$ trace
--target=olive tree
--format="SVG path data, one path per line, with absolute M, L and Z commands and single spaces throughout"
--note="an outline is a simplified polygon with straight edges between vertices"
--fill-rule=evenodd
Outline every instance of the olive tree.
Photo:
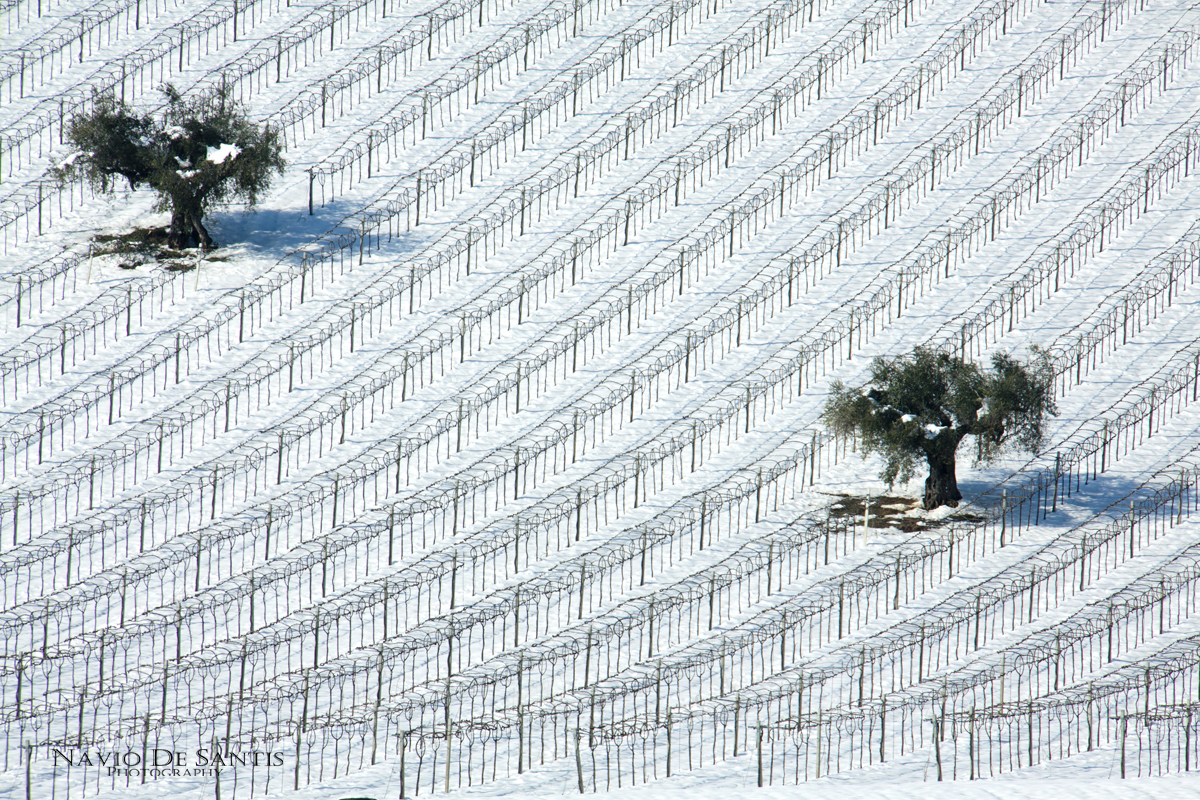
M 203 222 L 206 213 L 214 207 L 240 201 L 253 208 L 275 175 L 282 174 L 285 164 L 279 132 L 269 126 L 259 126 L 250 120 L 247 109 L 226 88 L 186 98 L 168 84 L 163 89 L 168 103 L 158 115 L 139 114 L 109 94 L 96 96 L 90 111 L 71 118 L 66 136 L 77 152 L 58 168 L 59 180 L 70 180 L 81 174 L 97 191 L 113 192 L 118 178 L 124 178 L 132 191 L 146 185 L 157 193 L 156 210 L 171 212 L 169 240 L 171 247 L 216 246 Z
M 880 477 L 890 485 L 910 480 L 922 461 L 929 467 L 922 504 L 928 511 L 943 505 L 955 506 L 962 497 L 957 485 L 956 455 L 960 442 L 967 436 L 974 437 L 976 463 L 988 462 L 1008 448 L 1034 451 L 1042 445 L 1046 420 L 1056 413 L 1052 389 L 1052 373 L 1046 356 L 1035 349 L 1029 362 L 1023 363 L 1005 353 L 994 354 L 990 370 L 943 352 L 918 347 L 910 356 L 873 359 L 869 386 L 849 389 L 839 381 L 833 383 L 823 416 L 828 427 L 838 434 L 859 436 L 864 454 L 878 453 L 885 461 Z

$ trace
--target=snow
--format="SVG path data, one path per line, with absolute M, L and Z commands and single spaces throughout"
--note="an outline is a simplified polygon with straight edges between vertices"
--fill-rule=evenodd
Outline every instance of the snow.
M 880 800 L 952 800 L 957 797 L 972 800 L 1037 800 L 1068 796 L 1082 800 L 1141 800 L 1195 797 L 1200 791 L 1200 781 L 1184 778 L 1157 778 L 1121 782 L 1089 780 L 1031 779 L 1008 782 L 991 782 L 966 786 L 956 782 L 953 786 L 922 783 L 898 784 L 879 782 L 851 787 L 816 783 L 805 786 L 804 796 L 816 800 L 840 800 L 863 791 Z M 680 800 L 685 797 L 706 800 L 728 797 L 733 787 L 698 785 L 685 790 L 672 791 L 655 787 L 639 787 L 614 791 L 610 795 L 615 798 L 637 798 L 641 800 Z M 796 797 L 796 790 L 768 787 L 760 789 L 753 787 L 755 796 L 770 800 Z M 534 796 L 515 793 L 507 796 L 520 800 Z
M 41 797 L 399 797 L 399 731 L 419 730 L 405 745 L 406 796 L 444 790 L 446 708 L 460 730 L 449 775 L 455 794 L 520 798 L 578 794 L 580 734 L 585 790 L 667 800 L 754 791 L 766 797 L 1175 798 L 1200 796 L 1200 779 L 1184 772 L 1182 718 L 1142 724 L 1143 707 L 1168 715 L 1197 701 L 1197 447 L 1199 74 L 1194 47 L 1159 76 L 1164 57 L 1197 38 L 1200 11 L 1177 0 L 1019 3 L 981 29 L 989 3 L 835 0 L 780 22 L 794 4 L 700 3 L 669 23 L 670 5 L 516 1 L 476 6 L 405 0 L 363 5 L 329 23 L 332 5 L 252 2 L 180 52 L 178 32 L 235 12 L 227 2 L 139 3 L 98 34 L 5 82 L 0 124 L 13 135 L 53 122 L 20 146 L 5 145 L 0 205 L 0 622 L 6 756 L 0 795 Z M 148 191 L 39 197 L 37 180 L 78 156 L 58 135 L 58 112 L 112 80 L 141 114 L 160 107 L 163 80 L 185 93 L 229 81 L 256 118 L 282 125 L 290 167 L 249 214 L 218 208 L 206 218 L 220 249 L 161 256 L 90 240 L 167 222 Z M 956 349 L 969 333 L 975 360 L 1042 345 L 1062 368 L 1044 450 L 977 466 L 959 452 L 960 508 L 919 509 L 922 479 L 888 488 L 853 443 L 828 440 L 819 420 L 831 381 L 865 384 L 872 360 L 926 346 Z M 280 752 L 284 767 L 148 780 L 54 767 L 50 743 L 134 753 L 153 746 L 191 751 L 229 735 L 232 749 Z M 12 64 L 101 11 L 77 0 L 6 5 L 0 64 Z M 1011 189 L 1053 140 L 1082 129 L 1121 79 L 1153 79 L 1086 143 L 1019 196 Z M 933 745 L 939 696 L 957 713 L 1011 714 L 981 727 L 969 747 L 987 747 L 986 780 L 967 779 L 965 725 Z M 513 40 L 521 46 L 399 133 L 395 121 Z M 400 59 L 373 67 L 387 48 L 456 8 L 468 9 Z M 1149 184 L 1153 163 L 1173 140 L 1190 143 L 1189 158 Z M 1028 702 L 1070 710 L 1039 716 L 1037 760 L 1028 763 Z M 1078 697 L 1118 687 L 1094 719 Z M 157 57 L 153 71 L 120 81 L 120 65 Z M 804 718 L 790 704 L 750 707 L 771 692 L 802 699 Z M 984 113 L 1008 86 L 1022 97 L 993 118 Z M 207 148 L 211 164 L 238 158 L 235 144 Z M 755 729 L 770 743 L 759 789 Z M 579 88 L 545 110 L 537 104 L 578 78 Z M 1088 335 L 1104 339 L 1076 361 L 1070 354 Z M 353 74 L 366 76 L 349 90 L 320 94 Z M 1101 230 L 1096 209 L 1125 203 Z M 790 80 L 819 73 L 792 101 Z M 1090 560 L 1052 571 L 1095 543 Z M 769 40 L 746 33 L 771 15 Z M 890 103 L 908 79 L 922 91 Z M 965 226 L 994 207 L 985 231 Z M 61 277 L 29 287 L 61 262 Z M 946 236 L 960 248 L 934 259 Z M 947 55 L 960 30 L 969 47 Z M 37 745 L 27 774 L 23 741 Z
M 206 148 L 207 152 L 207 160 L 215 164 L 222 164 L 231 159 L 235 158 L 242 152 L 240 148 L 234 144 L 222 143 L 217 148 L 210 147 Z
M 72 166 L 79 157 L 83 155 L 83 153 L 78 151 L 70 154 L 57 163 L 57 168 L 65 170 Z

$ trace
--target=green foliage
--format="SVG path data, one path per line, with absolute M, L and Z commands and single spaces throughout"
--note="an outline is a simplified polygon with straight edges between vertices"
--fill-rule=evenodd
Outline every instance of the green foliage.
M 186 99 L 168 84 L 164 89 L 168 104 L 157 120 L 150 115 L 139 116 L 108 94 L 96 97 L 91 113 L 73 117 L 66 136 L 79 152 L 57 171 L 62 181 L 81 175 L 100 191 L 113 191 L 113 176 L 124 176 L 132 190 L 146 184 L 158 194 L 157 210 L 172 212 L 170 245 L 183 248 L 194 244 L 213 245 L 202 219 L 211 208 L 242 200 L 252 209 L 275 175 L 282 174 L 285 164 L 279 132 L 267 126 L 261 128 L 249 120 L 246 108 L 225 89 Z
M 139 117 L 110 95 L 99 95 L 94 100 L 92 114 L 72 117 L 67 132 L 67 139 L 80 153 L 66 165 L 58 169 L 59 179 L 68 179 L 81 172 L 95 190 L 107 193 L 113 190 L 113 176 L 124 176 L 132 190 L 148 180 L 153 170 L 148 157 L 157 133 L 153 119 L 148 115 Z
M 870 386 L 853 389 L 835 381 L 823 417 L 829 428 L 841 435 L 858 435 L 864 453 L 879 453 L 885 462 L 880 477 L 890 485 L 910 480 L 923 460 L 930 465 L 952 465 L 959 442 L 968 435 L 975 436 L 976 463 L 989 461 L 1010 447 L 1034 451 L 1042 444 L 1046 419 L 1055 413 L 1052 389 L 1052 372 L 1044 354 L 1034 349 L 1031 361 L 1023 364 L 1005 353 L 994 354 L 990 370 L 941 352 L 919 348 L 911 355 L 889 359 L 877 358 L 872 362 Z

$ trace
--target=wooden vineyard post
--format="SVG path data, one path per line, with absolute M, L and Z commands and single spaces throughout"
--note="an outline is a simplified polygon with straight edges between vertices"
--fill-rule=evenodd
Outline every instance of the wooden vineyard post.
M 389 511 L 388 522 L 388 566 L 394 564 L 395 512 L 394 507 Z M 399 484 L 399 478 L 400 458 L 398 454 L 396 463 L 397 471 L 397 487 Z
M 593 628 L 589 625 L 587 635 L 587 640 L 585 652 L 585 660 L 583 682 L 582 687 L 586 688 L 588 684 L 590 669 Z M 582 590 L 581 592 L 581 609 L 582 607 Z
M 589 748 L 595 748 L 595 743 L 594 731 L 595 723 L 596 699 L 596 692 L 594 686 L 590 694 L 589 723 Z M 595 762 L 594 759 L 594 750 L 593 753 L 593 766 Z
M 1120 778 L 1126 779 L 1126 744 L 1128 717 L 1122 715 L 1120 727 Z
M 523 774 L 524 770 L 524 720 L 522 707 L 523 703 L 523 671 L 524 659 L 522 654 L 518 659 L 517 682 L 517 708 L 518 730 L 518 751 L 517 768 L 518 774 Z
M 1002 549 L 1006 544 L 1007 516 L 1007 489 L 1002 490 L 1001 509 L 1001 522 L 1000 541 L 999 545 Z
M 382 610 L 382 637 L 385 641 L 388 637 L 389 607 L 389 585 L 386 581 L 383 583 Z M 380 673 L 380 678 L 382 681 L 382 673 Z M 381 670 L 382 668 L 382 660 L 381 662 Z
M 1185 736 L 1184 745 L 1184 771 L 1189 773 L 1190 769 L 1191 728 L 1192 724 L 1192 713 L 1189 708 L 1187 714 L 1184 731 Z
M 760 724 L 756 729 L 757 765 L 757 786 L 761 789 L 764 785 L 763 756 L 763 729 Z
M 575 744 L 575 760 L 578 783 L 579 793 L 584 795 L 585 791 L 582 762 L 580 748 L 581 732 L 577 725 L 574 736 Z M 670 776 L 669 759 L 669 747 L 668 750 L 668 777 Z
M 941 749 L 941 741 L 940 734 L 939 721 L 936 717 L 932 719 L 933 727 L 933 740 L 935 752 L 935 756 L 937 779 L 939 782 L 943 782 L 943 769 Z
M 975 781 L 976 777 L 975 733 L 975 707 L 970 708 L 970 714 L 968 736 L 969 766 L 969 780 Z
M 1130 505 L 1129 517 L 1130 521 L 1129 536 L 1129 558 L 1132 559 L 1135 555 L 1135 544 L 1137 523 L 1135 516 L 1135 501 L 1131 500 Z
M 879 752 L 879 759 L 881 763 L 885 763 L 885 747 L 886 725 L 886 697 L 881 698 L 880 709 L 880 729 Z
M 1093 712 L 1093 700 L 1091 691 L 1089 690 L 1087 707 L 1086 711 L 1087 733 L 1087 752 L 1093 751 L 1094 747 Z
M 671 709 L 667 709 L 667 724 L 666 728 L 667 738 L 667 777 L 671 777 Z M 1192 724 L 1189 717 L 1188 725 Z
M 302 728 L 298 725 L 296 728 L 294 777 L 293 786 L 293 791 L 298 791 L 300 787 L 300 768 L 301 754 Z M 401 797 L 404 797 L 403 784 L 403 765 L 401 768 Z
M 406 780 L 405 757 L 405 751 L 407 742 L 408 732 L 402 732 L 398 735 L 399 741 L 399 780 L 400 784 L 399 791 L 399 797 L 403 800 L 406 798 Z
M 739 756 L 739 731 L 741 708 L 741 699 L 740 694 L 735 698 L 734 719 L 733 742 L 733 755 L 735 759 Z
M 452 760 L 451 756 L 452 736 L 451 704 L 452 694 L 450 668 L 452 653 L 450 646 L 450 640 L 448 640 L 446 688 L 445 701 L 445 719 L 446 755 L 444 793 L 449 793 L 452 773 Z M 451 626 L 451 636 L 453 633 L 453 626 Z
M 1057 511 L 1057 502 L 1059 490 L 1059 485 L 1061 477 L 1061 453 L 1056 452 L 1055 461 L 1054 486 L 1052 492 L 1052 513 Z

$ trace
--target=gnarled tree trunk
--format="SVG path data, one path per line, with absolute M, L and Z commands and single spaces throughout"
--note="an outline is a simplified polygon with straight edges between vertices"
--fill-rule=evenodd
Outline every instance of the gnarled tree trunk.
M 171 247 L 177 249 L 185 249 L 199 246 L 208 249 L 213 249 L 215 244 L 204 225 L 199 214 L 186 210 L 177 209 L 173 210 L 168 240 Z
M 186 249 L 194 246 L 194 233 L 187 223 L 186 214 L 176 209 L 172 213 L 168 237 L 168 243 L 170 247 L 179 250 Z
M 937 458 L 932 455 L 927 456 L 930 472 L 925 484 L 925 490 L 923 498 L 923 507 L 927 510 L 932 510 L 944 505 L 956 507 L 963 496 L 957 486 L 955 466 L 955 460 L 952 453 L 949 458 Z
M 192 228 L 199 242 L 200 246 L 206 250 L 210 250 L 215 249 L 216 245 L 203 223 L 200 214 L 192 214 L 191 221 Z

